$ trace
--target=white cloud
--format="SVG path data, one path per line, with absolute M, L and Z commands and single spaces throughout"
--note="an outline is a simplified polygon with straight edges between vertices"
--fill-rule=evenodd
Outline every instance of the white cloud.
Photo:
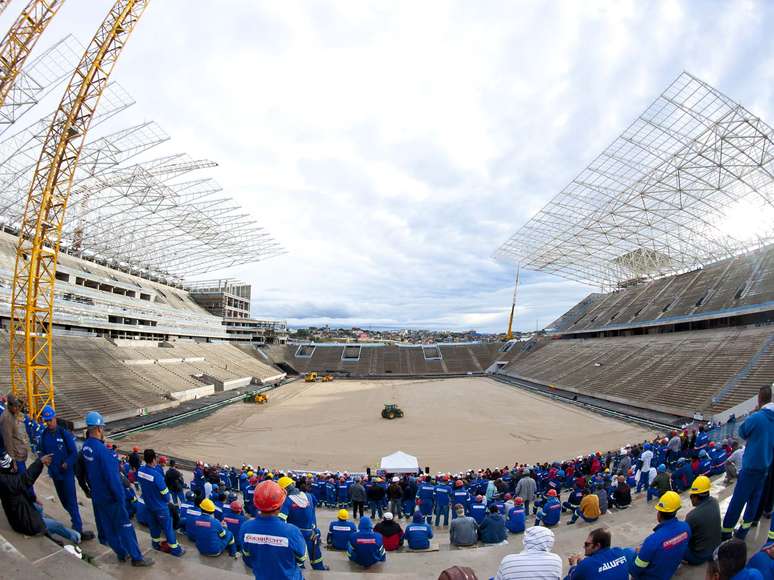
M 139 101 L 133 115 L 157 120 L 174 137 L 168 148 L 219 161 L 213 175 L 289 249 L 287 256 L 230 272 L 253 283 L 254 314 L 287 317 L 296 322 L 413 324 L 501 331 L 507 324 L 513 269 L 489 258 L 498 245 L 533 214 L 607 144 L 683 69 L 695 72 L 770 121 L 774 118 L 771 87 L 774 51 L 768 36 L 774 22 L 771 3 L 633 2 L 582 3 L 578 2 L 285 2 L 164 0 L 150 4 L 114 75 Z M 529 272 L 523 278 L 517 327 L 527 329 L 548 324 L 591 289 Z M 67 3 L 46 36 L 50 41 L 74 28 L 82 39 L 89 39 L 100 18 L 90 3 Z

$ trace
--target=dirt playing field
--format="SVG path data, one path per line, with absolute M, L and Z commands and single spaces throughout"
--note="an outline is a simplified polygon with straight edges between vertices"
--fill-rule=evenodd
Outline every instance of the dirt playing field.
M 457 472 L 465 469 L 558 459 L 598 450 L 603 451 L 645 439 L 650 434 L 642 428 L 597 415 L 483 378 L 472 377 L 440 380 L 361 381 L 339 380 L 329 383 L 294 383 L 270 392 L 268 405 L 234 404 L 200 420 L 170 428 L 131 435 L 120 443 L 123 448 L 135 444 L 181 457 L 230 464 L 247 463 L 278 468 L 319 470 L 334 469 L 360 471 L 376 465 L 380 457 L 398 450 L 417 456 L 421 466 L 430 466 L 431 470 Z M 398 403 L 405 412 L 405 418 L 390 421 L 379 417 L 384 402 Z

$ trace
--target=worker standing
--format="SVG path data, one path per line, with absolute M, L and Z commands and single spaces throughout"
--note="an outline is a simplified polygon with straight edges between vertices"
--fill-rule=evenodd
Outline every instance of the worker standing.
M 428 524 L 432 523 L 432 517 L 434 505 L 435 491 L 435 486 L 432 482 L 424 479 L 418 488 L 418 493 L 419 507 L 420 511 L 425 518 Z
M 454 505 L 461 505 L 464 509 L 466 515 L 470 515 L 470 507 L 471 499 L 470 494 L 465 487 L 463 480 L 457 479 L 455 482 L 455 487 L 452 494 L 451 503 Z M 452 510 L 452 520 L 457 518 L 456 510 Z
M 71 527 L 81 535 L 81 540 L 86 541 L 94 538 L 93 532 L 89 531 L 84 532 L 78 506 L 75 483 L 75 467 L 78 456 L 78 451 L 73 434 L 58 424 L 54 409 L 48 405 L 44 405 L 41 416 L 47 426 L 40 438 L 39 451 L 41 455 L 52 454 L 52 461 L 48 468 L 48 473 L 53 481 L 60 502 L 71 518 Z
M 439 483 L 435 487 L 435 508 L 434 512 L 435 516 L 435 526 L 439 527 L 441 518 L 443 518 L 443 525 L 448 527 L 450 502 L 452 491 L 451 487 L 448 485 L 446 476 L 441 476 Z
M 315 508 L 315 499 L 311 494 L 297 490 L 294 480 L 284 475 L 277 482 L 287 495 L 280 510 L 279 517 L 288 523 L 296 526 L 300 531 L 306 543 L 307 551 L 312 568 L 316 570 L 328 570 L 323 561 L 321 546 L 321 533 L 317 526 Z
M 26 461 L 29 453 L 26 434 L 23 426 L 24 420 L 21 401 L 12 394 L 8 394 L 6 401 L 6 411 L 0 415 L 0 438 L 3 442 L 7 453 L 14 461 L 19 475 L 22 475 L 26 470 Z M 31 488 L 28 490 L 34 502 L 36 499 L 34 489 Z
M 98 412 L 92 411 L 86 415 L 87 438 L 82 449 L 82 456 L 85 463 L 86 475 L 91 493 L 95 518 L 101 543 L 107 543 L 116 554 L 120 561 L 126 561 L 127 557 L 131 558 L 132 566 L 151 566 L 154 560 L 144 558 L 138 544 L 135 532 L 127 513 L 125 505 L 125 493 L 120 477 L 118 461 L 112 452 L 104 445 L 104 420 Z
M 255 506 L 260 512 L 257 518 L 245 522 L 240 529 L 240 539 L 244 562 L 253 570 L 256 580 L 278 580 L 282 579 L 303 580 L 303 576 L 300 570 L 306 559 L 306 543 L 298 528 L 282 520 L 278 515 L 286 499 L 286 492 L 274 481 L 263 481 L 257 486 L 253 497 Z
M 153 449 L 147 449 L 143 452 L 145 465 L 141 466 L 137 473 L 143 499 L 148 512 L 149 526 L 153 549 L 161 551 L 168 551 L 171 555 L 179 557 L 186 552 L 177 542 L 176 535 L 173 528 L 169 505 L 172 499 L 164 477 L 158 468 L 156 454 Z M 161 537 L 162 531 L 166 538 L 167 546 L 162 546 Z

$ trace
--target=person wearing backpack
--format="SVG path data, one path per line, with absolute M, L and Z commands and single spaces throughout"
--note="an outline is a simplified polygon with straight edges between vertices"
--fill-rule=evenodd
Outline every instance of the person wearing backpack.
M 53 481 L 60 502 L 70 516 L 72 528 L 80 534 L 82 542 L 94 539 L 94 533 L 90 531 L 84 531 L 77 501 L 75 481 L 75 468 L 78 457 L 78 451 L 74 437 L 71 433 L 58 423 L 54 409 L 46 404 L 42 410 L 41 418 L 47 426 L 40 436 L 39 452 L 41 456 L 52 454 L 52 460 L 48 468 L 48 473 Z

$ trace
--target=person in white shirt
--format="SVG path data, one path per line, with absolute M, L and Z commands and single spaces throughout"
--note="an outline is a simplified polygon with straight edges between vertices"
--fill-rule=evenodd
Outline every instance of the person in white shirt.
M 553 531 L 545 527 L 535 526 L 526 529 L 523 539 L 524 548 L 522 552 L 505 556 L 501 562 L 494 580 L 560 580 L 562 576 L 562 561 L 559 555 L 551 552 L 555 540 Z
M 742 460 L 744 452 L 744 446 L 739 446 L 738 442 L 735 441 L 731 443 L 732 448 L 732 452 L 726 460 L 726 468 L 725 483 L 729 483 L 736 479 L 739 469 L 741 469 Z
M 641 491 L 643 487 L 647 490 L 650 480 L 650 471 L 653 455 L 650 444 L 646 443 L 643 451 L 640 456 L 641 463 L 640 474 L 636 489 L 637 494 Z

